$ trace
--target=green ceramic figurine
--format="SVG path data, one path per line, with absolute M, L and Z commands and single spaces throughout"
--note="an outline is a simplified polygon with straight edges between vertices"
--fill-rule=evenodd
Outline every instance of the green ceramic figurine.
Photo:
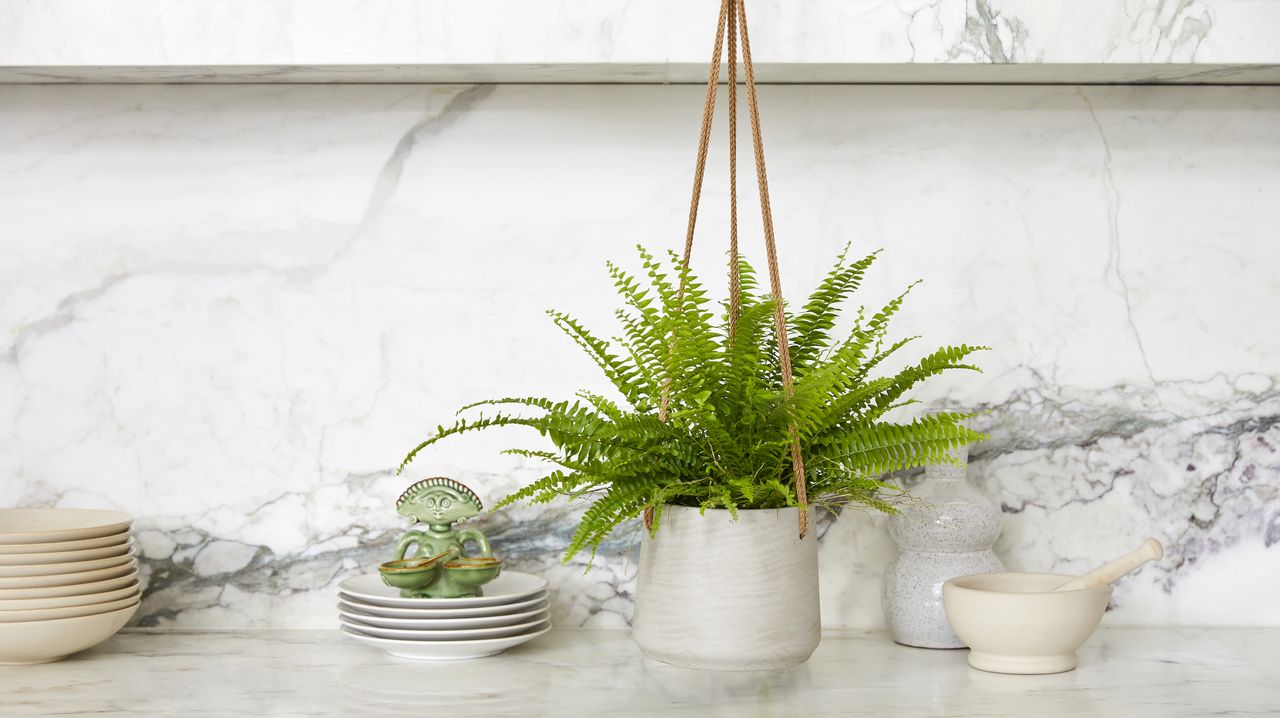
M 479 515 L 483 509 L 480 499 L 471 489 L 452 479 L 437 477 L 423 480 L 411 485 L 397 500 L 397 512 L 414 524 L 426 523 L 427 530 L 410 530 L 398 541 L 395 560 L 382 564 L 379 569 L 385 584 L 399 589 L 402 597 L 458 598 L 482 595 L 481 586 L 497 577 L 501 569 L 501 560 L 492 557 L 489 541 L 480 531 L 469 527 L 454 531 L 453 525 Z M 464 544 L 474 541 L 480 553 L 475 556 L 466 556 Z M 416 546 L 416 551 L 406 558 L 410 546 Z

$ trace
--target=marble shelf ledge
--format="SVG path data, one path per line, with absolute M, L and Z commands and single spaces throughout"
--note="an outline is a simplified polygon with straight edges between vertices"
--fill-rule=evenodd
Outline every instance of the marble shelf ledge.
M 576 63 L 542 64 L 491 63 L 487 64 L 296 65 L 268 65 L 0 66 L 0 84 L 396 84 L 587 84 L 705 84 L 706 64 L 692 63 Z M 972 63 L 928 64 L 919 63 L 758 63 L 757 79 L 764 84 L 1072 84 L 1213 85 L 1280 85 L 1280 64 L 1021 63 L 982 64 Z
M 331 0 L 17 0 L 0 4 L 0 83 L 86 82 L 171 83 L 203 82 L 620 83 L 694 83 L 703 81 L 719 0 Z M 753 53 L 764 83 L 1082 83 L 1280 84 L 1280 3 L 1269 0 L 1127 0 L 917 0 L 887 3 L 880 0 L 749 0 Z
M 728 716 L 755 715 L 852 716 L 1114 716 L 1127 718 L 1192 716 L 1273 715 L 1280 702 L 1280 629 L 1103 628 L 1081 650 L 1078 670 L 1051 676 L 1003 676 L 969 669 L 963 651 L 933 651 L 897 646 L 884 633 L 829 633 L 809 663 L 790 670 L 763 674 L 686 671 L 643 659 L 626 631 L 556 630 L 534 642 L 489 659 L 442 663 L 404 662 L 344 638 L 336 631 L 275 631 L 207 632 L 127 631 L 96 648 L 53 665 L 0 667 L 0 715 L 268 715 L 311 716 L 445 714 L 458 718 L 470 716 Z

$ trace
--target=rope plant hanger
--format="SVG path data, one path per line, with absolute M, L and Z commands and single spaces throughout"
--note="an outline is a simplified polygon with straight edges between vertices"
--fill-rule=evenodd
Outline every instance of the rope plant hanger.
M 780 360 L 781 378 L 785 397 L 790 400 L 793 393 L 793 376 L 763 148 L 755 80 L 744 0 L 722 0 L 719 14 L 702 119 L 682 264 L 678 296 L 683 299 L 686 289 L 686 273 L 689 268 L 722 62 L 722 54 L 727 43 L 728 64 L 729 186 L 730 208 L 729 255 L 729 302 L 728 323 L 730 336 L 734 334 L 740 313 L 740 279 L 737 216 L 736 175 L 737 69 L 738 41 L 740 37 L 747 100 L 771 293 L 774 304 L 774 323 Z M 797 430 L 793 418 L 789 426 L 790 450 L 797 502 L 799 506 L 799 537 L 804 538 L 808 531 L 808 505 L 803 458 Z M 667 419 L 670 401 L 671 377 L 667 376 L 664 382 L 658 417 L 664 423 Z M 652 528 L 654 508 L 652 504 L 644 509 L 644 526 Z

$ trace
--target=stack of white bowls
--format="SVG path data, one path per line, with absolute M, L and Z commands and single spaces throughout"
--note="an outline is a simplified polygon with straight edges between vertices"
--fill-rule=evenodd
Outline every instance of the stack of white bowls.
M 538 637 L 551 629 L 547 579 L 524 573 L 505 571 L 494 580 L 483 586 L 483 596 L 463 598 L 401 598 L 399 590 L 385 585 L 378 574 L 363 575 L 343 581 L 339 587 L 341 631 L 355 640 L 371 645 L 397 657 L 419 660 L 459 660 L 493 655 Z
M 98 644 L 115 634 L 136 613 L 140 600 L 139 573 L 130 538 L 131 517 L 115 511 L 79 509 L 0 509 L 0 664 L 25 664 L 51 662 Z

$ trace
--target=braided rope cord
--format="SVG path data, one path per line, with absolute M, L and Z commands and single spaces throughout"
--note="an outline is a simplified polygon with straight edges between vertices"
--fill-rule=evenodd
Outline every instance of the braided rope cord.
M 793 393 L 793 375 L 765 162 L 755 79 L 744 0 L 722 0 L 718 22 L 697 154 L 682 268 L 687 271 L 689 267 L 704 175 L 722 58 L 726 37 L 729 57 L 728 81 L 730 215 L 729 286 L 729 332 L 734 334 L 740 311 L 740 279 L 737 217 L 736 154 L 737 48 L 740 37 L 748 107 L 771 292 L 775 305 L 774 321 L 780 360 L 781 378 L 785 395 L 790 399 Z M 794 419 L 788 427 L 791 444 L 790 449 L 799 513 L 799 537 L 804 538 L 808 531 L 808 502 L 804 463 Z M 664 380 L 658 420 L 666 422 L 669 411 L 671 376 Z M 649 505 L 644 511 L 644 526 L 652 528 L 654 507 Z M 678 298 L 681 304 L 685 293 L 685 273 L 681 273 Z

